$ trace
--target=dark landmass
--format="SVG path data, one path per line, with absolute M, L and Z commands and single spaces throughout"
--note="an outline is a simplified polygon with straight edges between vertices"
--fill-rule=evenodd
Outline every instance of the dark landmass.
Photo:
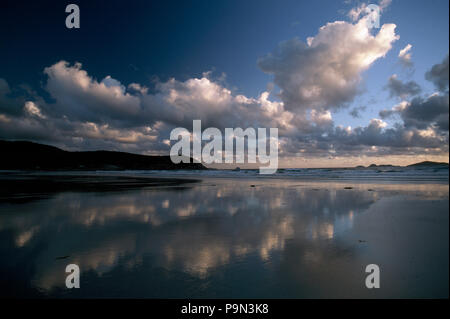
M 170 156 L 151 156 L 112 151 L 95 151 L 73 152 L 63 150 L 52 146 L 26 141 L 4 141 L 0 140 L 0 148 L 1 152 L 0 161 L 0 170 L 27 170 L 50 171 L 73 170 L 78 171 L 101 170 L 177 170 L 181 169 L 194 170 L 204 170 L 208 168 L 199 163 L 182 163 L 176 164 L 171 161 Z M 425 161 L 405 166 L 409 168 L 416 168 L 420 169 L 427 168 L 448 168 L 449 163 Z M 401 168 L 402 166 L 372 164 L 366 167 L 361 165 L 354 167 L 358 169 L 391 168 Z M 235 171 L 241 170 L 236 167 Z
M 106 151 L 71 152 L 62 150 L 56 147 L 25 141 L 0 141 L 0 148 L 1 152 L 0 161 L 0 170 L 42 170 L 46 171 L 63 170 L 166 170 L 189 169 L 200 170 L 207 169 L 201 163 L 182 163 L 176 164 L 171 161 L 170 156 L 150 156 L 134 154 L 124 152 Z
M 444 167 L 448 168 L 449 166 L 449 164 L 444 162 L 436 162 L 428 161 L 425 161 L 421 162 L 409 165 L 406 167 L 419 167 L 417 168 L 426 167 Z
M 355 168 L 396 168 L 396 167 L 400 168 L 404 167 L 417 168 L 448 168 L 450 164 L 443 162 L 424 161 L 422 162 L 416 163 L 405 166 L 399 166 L 387 164 L 381 165 L 372 164 L 366 167 L 362 166 L 358 166 Z

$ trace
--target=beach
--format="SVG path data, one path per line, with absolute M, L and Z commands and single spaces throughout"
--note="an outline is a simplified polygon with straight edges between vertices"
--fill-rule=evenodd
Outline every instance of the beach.
M 0 283 L 3 297 L 26 298 L 327 298 L 448 298 L 449 204 L 448 169 L 440 175 L 422 171 L 400 178 L 396 172 L 386 172 L 384 178 L 371 178 L 366 171 L 360 173 L 335 171 L 300 175 L 286 171 L 273 177 L 261 178 L 251 172 L 209 171 L 201 174 L 193 172 L 66 172 L 34 174 L 1 173 L 0 214 Z M 80 289 L 67 289 L 65 285 L 67 264 L 77 264 L 80 269 Z M 380 289 L 368 289 L 364 283 L 368 274 L 364 271 L 368 264 L 377 264 L 380 270 Z

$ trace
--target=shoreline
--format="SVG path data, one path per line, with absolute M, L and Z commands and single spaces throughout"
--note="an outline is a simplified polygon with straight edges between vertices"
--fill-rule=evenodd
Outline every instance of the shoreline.
M 272 187 L 283 188 L 299 187 L 307 189 L 322 189 L 326 187 L 336 189 L 376 192 L 378 190 L 385 190 L 390 189 L 394 192 L 398 190 L 424 190 L 430 187 L 438 187 L 448 191 L 448 179 L 427 179 L 369 178 L 362 176 L 355 178 L 346 178 L 290 176 L 283 175 L 265 176 L 241 174 L 218 175 L 210 174 L 196 174 L 192 172 L 180 171 L 176 173 L 172 171 L 165 172 L 157 171 L 148 172 L 136 171 L 110 171 L 82 172 L 76 171 L 54 172 L 23 172 L 11 171 L 6 173 L 0 171 L 0 203 L 30 201 L 42 199 L 58 194 L 71 192 L 76 193 L 120 193 L 141 190 L 168 190 L 179 191 L 199 187 L 211 187 L 236 183 L 240 185 L 246 185 L 254 192 L 258 192 L 260 188 Z
M 239 171 L 229 170 L 129 170 L 111 171 L 107 170 L 85 171 L 38 171 L 0 170 L 0 182 L 7 180 L 27 179 L 31 178 L 47 180 L 54 179 L 60 181 L 66 178 L 72 181 L 77 178 L 84 179 L 90 178 L 92 183 L 98 181 L 98 185 L 112 185 L 115 179 L 121 179 L 124 188 L 129 188 L 134 182 L 136 187 L 153 186 L 160 182 L 164 184 L 183 183 L 194 181 L 217 179 L 252 180 L 267 181 L 274 180 L 289 181 L 337 183 L 374 184 L 449 184 L 449 178 L 448 169 L 434 170 L 413 170 L 409 169 L 404 171 L 368 171 L 329 169 L 300 169 L 287 172 L 283 171 L 275 174 L 267 175 L 259 175 L 256 170 L 243 170 Z

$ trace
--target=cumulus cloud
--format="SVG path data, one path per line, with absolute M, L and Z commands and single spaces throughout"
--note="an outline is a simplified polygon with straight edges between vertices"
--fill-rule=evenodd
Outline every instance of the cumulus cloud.
M 415 98 L 400 112 L 403 120 L 406 127 L 415 127 L 421 129 L 425 129 L 432 125 L 443 131 L 449 131 L 449 95 L 442 95 L 434 94 L 425 99 L 419 97 Z
M 420 87 L 417 83 L 413 81 L 405 82 L 405 83 L 398 79 L 397 75 L 395 74 L 389 78 L 387 86 L 386 86 L 390 93 L 391 98 L 392 97 L 398 97 L 402 99 L 404 99 L 410 96 L 412 96 L 416 95 L 421 92 L 421 88 Z
M 426 97 L 418 96 L 409 101 L 404 100 L 389 110 L 382 110 L 379 115 L 383 118 L 388 118 L 394 116 L 398 116 L 402 121 L 402 129 L 408 132 L 416 132 L 414 136 L 419 139 L 414 142 L 420 141 L 424 141 L 424 139 L 441 141 L 441 147 L 448 150 L 449 122 L 449 104 L 448 81 L 448 73 L 445 74 L 445 67 L 448 71 L 448 55 L 442 63 L 434 65 L 425 75 L 430 81 L 434 82 L 436 86 L 442 92 L 436 92 Z M 396 92 L 406 92 L 405 87 L 414 87 L 414 85 L 406 85 L 402 84 Z
M 290 143 L 286 145 L 287 152 L 293 152 L 297 151 L 302 158 L 322 158 L 327 157 L 331 159 L 342 157 L 350 157 L 392 155 L 401 155 L 434 154 L 438 155 L 448 152 L 448 134 L 443 134 L 432 127 L 424 129 L 420 129 L 413 127 L 406 127 L 399 123 L 390 128 L 384 120 L 374 118 L 370 120 L 367 126 L 361 126 L 353 128 L 339 125 L 331 128 L 325 132 L 304 135 L 300 138 L 290 140 Z
M 149 111 L 150 117 L 160 119 L 169 124 L 186 127 L 192 126 L 192 119 L 202 119 L 202 125 L 220 128 L 231 127 L 277 127 L 281 129 L 288 129 L 293 115 L 289 112 L 285 111 L 283 103 L 269 100 L 269 92 L 264 92 L 258 97 L 254 98 L 233 94 L 231 90 L 208 78 L 207 77 L 189 79 L 183 82 L 173 79 L 156 85 L 157 93 L 144 95 L 141 97 L 143 108 Z
M 47 110 L 52 113 L 56 108 L 58 113 L 80 121 L 103 123 L 112 123 L 125 127 L 130 127 L 144 125 L 151 125 L 159 120 L 168 124 L 182 126 L 192 125 L 192 119 L 201 119 L 205 124 L 217 127 L 228 127 L 241 124 L 257 126 L 265 125 L 281 127 L 287 125 L 292 116 L 284 110 L 283 103 L 269 100 L 269 92 L 263 92 L 258 98 L 251 98 L 241 95 L 235 95 L 227 88 L 209 78 L 207 73 L 201 78 L 192 78 L 185 81 L 179 81 L 173 78 L 165 82 L 157 82 L 153 94 L 148 93 L 148 88 L 144 87 L 137 83 L 131 83 L 127 88 L 119 81 L 108 76 L 99 82 L 89 75 L 82 67 L 80 63 L 73 66 L 63 60 L 43 70 L 49 76 L 46 87 L 59 106 Z
M 316 124 L 318 126 L 324 127 L 333 125 L 333 123 L 332 116 L 330 111 L 324 111 L 320 112 L 313 109 L 312 111 L 311 109 L 311 118 L 312 122 Z
M 359 150 L 362 146 L 371 147 L 406 148 L 406 149 L 414 147 L 425 148 L 437 148 L 442 147 L 446 140 L 445 137 L 440 137 L 435 134 L 426 134 L 424 131 L 416 129 L 407 129 L 401 126 L 390 128 L 386 128 L 387 126 L 386 122 L 378 119 L 372 119 L 367 127 L 360 127 L 350 131 L 343 131 L 339 132 L 339 128 L 335 134 L 334 139 L 340 138 L 339 147 L 344 150 L 349 146 L 356 146 Z
M 378 59 L 384 57 L 391 48 L 393 42 L 400 38 L 395 33 L 396 26 L 392 24 L 384 24 L 376 35 L 372 35 L 367 25 L 367 17 L 363 17 L 355 24 L 339 21 L 327 24 L 321 27 L 317 35 L 307 39 L 307 44 L 296 38 L 280 43 L 276 50 L 257 61 L 261 69 L 266 73 L 273 74 L 275 83 L 281 90 L 280 96 L 284 103 L 287 110 L 294 111 L 302 111 L 309 108 L 322 109 L 336 109 L 353 100 L 360 91 L 361 73 L 366 70 Z
M 441 91 L 443 91 L 448 90 L 449 86 L 449 58 L 448 53 L 447 55 L 442 62 L 433 66 L 425 75 L 426 79 L 434 83 L 437 88 Z
M 89 75 L 79 62 L 71 65 L 63 60 L 43 70 L 48 79 L 45 87 L 55 102 L 50 103 L 26 101 L 11 108 L 20 110 L 15 113 L 2 113 L 0 133 L 3 138 L 19 138 L 56 142 L 66 146 L 82 146 L 92 148 L 107 148 L 131 150 L 133 144 L 139 144 L 139 152 L 150 150 L 168 151 L 169 147 L 167 140 L 170 130 L 176 126 L 191 127 L 193 119 L 201 119 L 204 127 L 211 126 L 222 128 L 229 127 L 277 127 L 281 130 L 289 130 L 294 115 L 284 110 L 283 103 L 270 100 L 269 92 L 263 92 L 260 96 L 253 98 L 235 94 L 230 90 L 206 76 L 187 80 L 183 82 L 174 79 L 156 83 L 154 93 L 150 94 L 147 88 L 137 83 L 132 83 L 127 87 L 118 80 L 108 76 L 99 81 Z M 7 92 L 7 81 L 1 83 L 2 91 Z M 46 134 L 52 131 L 60 134 Z
M 132 121 L 138 119 L 140 115 L 140 102 L 138 98 L 125 92 L 124 86 L 118 81 L 108 76 L 99 82 L 88 75 L 79 62 L 71 67 L 67 61 L 61 61 L 43 70 L 48 77 L 46 88 L 51 95 L 58 103 L 58 108 L 48 109 L 49 112 L 56 111 L 57 113 L 53 112 L 54 115 L 63 114 L 71 118 L 83 121 L 106 122 L 109 120 L 116 120 L 122 122 Z

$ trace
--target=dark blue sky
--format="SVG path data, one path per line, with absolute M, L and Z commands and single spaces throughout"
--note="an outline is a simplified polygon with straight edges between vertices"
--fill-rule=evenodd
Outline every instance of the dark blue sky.
M 62 60 L 82 62 L 91 73 L 99 77 L 109 74 L 126 82 L 136 81 L 145 83 L 149 77 L 157 76 L 164 80 L 170 77 L 189 78 L 213 69 L 219 73 L 226 72 L 229 82 L 251 96 L 258 94 L 270 78 L 264 75 L 257 66 L 256 60 L 271 51 L 279 42 L 297 36 L 302 39 L 315 34 L 318 28 L 330 21 L 346 18 L 340 11 L 350 7 L 339 1 L 302 1 L 298 0 L 268 1 L 245 0 L 211 1 L 204 0 L 180 1 L 77 1 L 81 10 L 81 30 L 65 29 L 65 6 L 71 1 L 2 1 L 0 13 L 0 62 L 2 74 L 14 83 L 33 80 L 42 75 L 43 67 Z M 419 69 L 422 62 L 425 68 L 441 59 L 448 49 L 448 1 L 424 1 L 398 0 L 392 4 L 383 17 L 384 21 L 395 22 L 401 35 L 401 42 L 415 42 L 415 55 Z
M 299 33 L 310 34 L 328 20 L 321 13 L 323 5 L 315 2 L 285 1 L 281 7 L 276 1 L 114 1 L 78 1 L 81 11 L 81 30 L 68 30 L 64 26 L 66 1 L 14 1 L 10 4 L 1 3 L 6 9 L 0 11 L 0 34 L 3 49 L 0 53 L 2 74 L 13 83 L 18 83 L 41 76 L 43 68 L 60 60 L 79 61 L 93 74 L 101 77 L 109 74 L 126 82 L 148 82 L 150 77 L 157 76 L 163 80 L 172 77 L 183 79 L 201 75 L 203 71 L 214 70 L 220 73 L 225 72 L 231 76 L 230 81 L 236 85 L 257 94 L 264 88 L 267 77 L 258 69 L 256 62 L 257 58 L 271 51 L 279 41 L 293 37 Z M 337 12 L 337 3 L 326 11 Z
M 12 84 L 26 83 L 33 85 L 44 79 L 43 68 L 63 59 L 70 62 L 79 61 L 97 79 L 109 75 L 126 83 L 137 82 L 150 85 L 152 77 L 157 77 L 164 81 L 171 77 L 183 80 L 200 75 L 204 72 L 214 70 L 218 76 L 223 72 L 227 74 L 227 81 L 230 86 L 247 95 L 256 96 L 264 90 L 271 77 L 261 72 L 257 65 L 257 59 L 272 51 L 279 42 L 297 37 L 303 40 L 317 33 L 318 28 L 330 21 L 347 19 L 344 14 L 351 6 L 340 1 L 262 0 L 243 0 L 212 1 L 202 0 L 180 1 L 118 1 L 72 1 L 80 5 L 82 26 L 79 30 L 65 28 L 65 6 L 71 1 L 1 1 L 0 14 L 0 73 Z M 448 51 L 448 1 L 396 0 L 382 17 L 382 22 L 395 22 L 402 39 L 395 44 L 398 48 L 410 42 L 414 43 L 414 55 L 417 71 L 421 74 L 434 63 L 439 62 Z M 378 68 L 374 76 L 381 72 Z

